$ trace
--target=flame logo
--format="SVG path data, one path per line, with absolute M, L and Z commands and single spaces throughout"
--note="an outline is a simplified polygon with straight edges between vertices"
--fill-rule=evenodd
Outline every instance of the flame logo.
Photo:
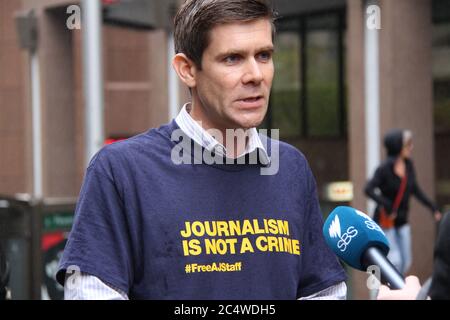
M 330 225 L 329 230 L 329 234 L 331 238 L 341 238 L 341 231 L 340 222 L 337 214 L 334 219 Z

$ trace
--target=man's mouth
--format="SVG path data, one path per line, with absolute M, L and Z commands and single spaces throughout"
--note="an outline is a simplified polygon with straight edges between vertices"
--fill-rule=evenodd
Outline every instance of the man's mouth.
M 262 95 L 258 95 L 256 96 L 251 96 L 242 98 L 238 100 L 240 107 L 244 109 L 252 109 L 261 108 L 264 104 L 264 96 Z
M 254 102 L 260 99 L 261 98 L 263 97 L 261 96 L 257 96 L 253 97 L 249 97 L 242 99 L 242 101 L 247 102 Z

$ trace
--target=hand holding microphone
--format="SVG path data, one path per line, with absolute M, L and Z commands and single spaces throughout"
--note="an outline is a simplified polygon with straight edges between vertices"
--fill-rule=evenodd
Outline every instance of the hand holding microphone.
M 419 293 L 420 293 L 421 287 L 419 279 L 415 276 L 408 276 L 405 280 L 405 285 L 403 289 L 399 290 L 391 290 L 386 286 L 382 285 L 379 290 L 377 297 L 377 300 L 416 300 Z
M 339 258 L 354 268 L 366 272 L 368 268 L 375 265 L 379 267 L 381 279 L 381 283 L 386 285 L 392 289 L 400 289 L 404 287 L 405 283 L 403 276 L 399 272 L 386 257 L 389 251 L 389 245 L 384 233 L 380 227 L 368 216 L 362 212 L 353 208 L 344 206 L 339 206 L 332 211 L 325 222 L 323 229 L 323 234 L 328 245 Z

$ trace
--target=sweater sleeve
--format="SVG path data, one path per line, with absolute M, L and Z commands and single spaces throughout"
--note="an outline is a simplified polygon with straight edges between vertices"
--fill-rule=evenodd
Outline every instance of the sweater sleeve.
M 297 294 L 297 298 L 314 295 L 328 288 L 336 285 L 346 280 L 346 275 L 342 266 L 335 255 L 326 243 L 322 232 L 323 222 L 323 218 L 319 204 L 315 180 L 308 165 L 306 175 L 308 180 L 309 192 L 306 211 L 307 217 L 302 245 L 301 274 Z
M 98 154 L 87 170 L 75 212 L 74 223 L 71 231 L 62 257 L 57 275 L 57 279 L 62 285 L 64 282 L 66 270 L 75 265 L 79 271 L 95 276 L 105 283 L 124 292 L 128 292 L 132 281 L 133 270 L 130 243 L 126 217 L 122 199 L 117 189 L 116 184 L 106 170 L 108 163 L 108 157 L 101 158 Z
M 418 183 L 415 183 L 413 191 L 416 198 L 431 210 L 434 212 L 438 210 L 437 206 L 429 199 L 417 184 Z
M 434 212 L 438 210 L 437 206 L 429 199 L 419 186 L 417 182 L 417 179 L 413 165 L 411 164 L 411 171 L 413 178 L 413 185 L 412 192 L 419 201 L 427 207 Z

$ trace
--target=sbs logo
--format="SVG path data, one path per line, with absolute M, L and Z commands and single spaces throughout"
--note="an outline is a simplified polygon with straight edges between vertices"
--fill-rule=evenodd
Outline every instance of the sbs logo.
M 345 233 L 341 236 L 339 241 L 337 243 L 337 247 L 341 250 L 339 251 L 344 252 L 347 248 L 353 238 L 358 234 L 358 230 L 352 226 L 350 226 Z

